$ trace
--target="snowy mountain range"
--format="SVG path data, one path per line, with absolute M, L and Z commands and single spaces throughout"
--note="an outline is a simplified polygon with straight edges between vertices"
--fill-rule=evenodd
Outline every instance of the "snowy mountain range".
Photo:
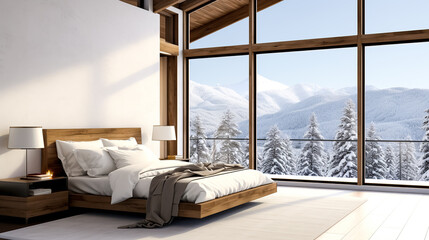
M 356 87 L 345 88 L 337 90 L 328 89 L 315 85 L 300 84 L 292 86 L 288 86 L 282 83 L 274 81 L 258 75 L 257 114 L 257 134 L 259 138 L 264 137 L 272 125 L 277 124 L 280 130 L 291 138 L 302 138 L 308 124 L 311 113 L 316 113 L 322 135 L 327 139 L 333 139 L 335 135 L 346 101 L 351 98 L 356 104 Z M 424 111 L 429 108 L 429 89 L 413 89 L 401 88 L 379 89 L 372 87 L 366 87 L 366 124 L 374 122 L 378 133 L 382 139 L 403 139 L 409 134 L 412 139 L 419 140 L 423 137 L 422 123 L 425 115 Z M 248 134 L 248 85 L 247 81 L 225 87 L 205 85 L 190 81 L 190 113 L 191 121 L 197 113 L 201 118 L 209 138 L 216 128 L 225 110 L 230 109 L 236 116 L 236 120 L 242 132 L 241 136 L 245 138 Z

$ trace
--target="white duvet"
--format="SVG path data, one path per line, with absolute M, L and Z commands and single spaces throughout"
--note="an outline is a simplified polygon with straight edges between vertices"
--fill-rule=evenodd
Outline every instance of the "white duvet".
M 188 202 L 200 203 L 237 192 L 273 182 L 271 179 L 258 171 L 252 170 L 243 170 L 235 172 L 212 177 L 204 178 L 190 182 L 185 190 L 182 200 Z M 139 189 L 139 197 L 147 198 L 149 194 L 150 181 L 157 175 L 161 174 L 180 166 L 188 165 L 189 163 L 181 161 L 167 160 L 169 161 L 159 161 L 143 169 L 142 165 L 132 165 L 115 170 L 109 174 L 109 181 L 112 192 L 111 204 L 113 204 L 121 202 L 134 196 L 135 194 L 135 187 Z

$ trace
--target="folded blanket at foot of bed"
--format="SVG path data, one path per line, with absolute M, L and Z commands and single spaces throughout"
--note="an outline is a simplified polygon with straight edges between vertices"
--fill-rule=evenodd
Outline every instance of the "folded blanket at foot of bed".
M 183 166 L 157 176 L 151 181 L 150 192 L 146 205 L 146 219 L 140 222 L 133 224 L 120 227 L 118 228 L 157 228 L 161 227 L 172 222 L 173 217 L 178 215 L 178 207 L 182 196 L 188 184 L 192 181 L 202 178 L 215 176 L 221 174 L 225 174 L 237 171 L 242 170 L 243 166 L 236 164 L 214 163 L 198 163 L 196 164 Z

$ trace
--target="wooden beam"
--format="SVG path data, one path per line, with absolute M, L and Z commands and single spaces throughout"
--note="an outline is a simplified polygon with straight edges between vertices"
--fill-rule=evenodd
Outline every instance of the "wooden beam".
M 411 31 L 393 32 L 387 33 L 367 34 L 362 36 L 362 43 L 366 45 L 384 44 L 403 43 L 415 42 L 424 41 L 429 41 L 429 30 L 414 30 L 416 31 Z
M 179 3 L 179 8 L 185 12 L 187 12 L 197 8 L 206 4 L 208 4 L 215 1 L 216 0 L 188 0 L 184 2 L 180 4 Z
M 153 0 L 153 11 L 156 13 L 158 13 L 165 9 L 178 3 L 183 2 L 179 0 Z
M 198 28 L 191 30 L 190 35 L 190 41 L 192 42 L 219 30 L 241 20 L 249 16 L 249 5 L 247 5 L 227 14 L 208 23 Z M 257 10 L 260 11 L 283 0 L 266 0 L 264 1 L 258 1 L 258 5 Z
M 365 71 L 364 69 L 365 65 L 365 61 L 364 54 L 365 50 L 362 41 L 362 37 L 364 34 L 364 0 L 358 0 L 357 3 L 358 12 L 357 27 L 358 38 L 357 47 L 358 52 L 357 53 L 357 139 L 357 185 L 363 185 L 365 181 L 365 165 L 364 161 L 365 137 L 365 116 L 364 118 L 365 110 L 365 79 L 364 81 Z
M 344 37 L 338 37 L 326 38 L 303 40 L 290 41 L 270 43 L 255 44 L 252 51 L 260 53 L 267 52 L 288 51 L 303 50 L 320 49 L 329 48 L 342 47 L 357 46 L 357 36 L 348 36 Z
M 130 4 L 134 6 L 139 7 L 139 1 L 137 0 L 120 0 L 126 3 Z
M 183 148 L 182 150 L 184 158 L 189 158 L 189 101 L 189 60 L 185 57 L 183 52 L 183 90 L 183 119 L 182 125 L 183 131 Z M 189 47 L 189 14 L 183 14 L 183 48 L 185 52 Z
M 177 137 L 177 128 L 178 130 L 177 122 L 178 124 L 177 118 L 178 114 L 177 105 L 178 101 L 177 96 L 177 85 L 178 65 L 177 56 L 168 56 L 167 59 L 167 97 L 166 95 L 167 101 L 167 125 L 175 127 L 176 135 Z M 177 140 L 173 141 L 167 141 L 167 155 L 177 155 Z
M 199 57 L 205 57 L 220 56 L 237 55 L 244 54 L 248 54 L 249 50 L 249 45 L 235 45 L 237 46 L 218 47 L 208 48 L 196 49 L 192 49 L 184 50 L 183 53 L 184 57 L 188 58 Z
M 179 54 L 179 49 L 178 45 L 177 45 L 167 42 L 163 39 L 161 39 L 160 42 L 160 51 L 162 55 L 173 56 L 178 56 Z
M 253 51 L 253 47 L 256 43 L 256 0 L 249 0 L 249 57 L 249 120 L 249 164 L 248 162 L 249 169 L 256 169 L 257 155 L 257 133 L 256 129 L 257 117 L 257 105 L 256 100 L 257 92 L 256 85 L 257 87 L 256 78 L 257 75 L 256 70 L 256 56 Z

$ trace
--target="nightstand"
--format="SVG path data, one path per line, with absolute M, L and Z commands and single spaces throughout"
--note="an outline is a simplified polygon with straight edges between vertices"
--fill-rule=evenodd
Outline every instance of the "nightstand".
M 68 202 L 67 177 L 55 177 L 55 178 L 44 180 L 23 180 L 19 178 L 0 179 L 0 215 L 15 217 L 24 218 L 27 222 L 29 218 L 39 216 L 56 212 L 68 210 Z M 40 188 L 48 188 L 52 190 L 52 193 L 43 195 L 31 196 L 29 192 L 32 189 L 37 189 Z

